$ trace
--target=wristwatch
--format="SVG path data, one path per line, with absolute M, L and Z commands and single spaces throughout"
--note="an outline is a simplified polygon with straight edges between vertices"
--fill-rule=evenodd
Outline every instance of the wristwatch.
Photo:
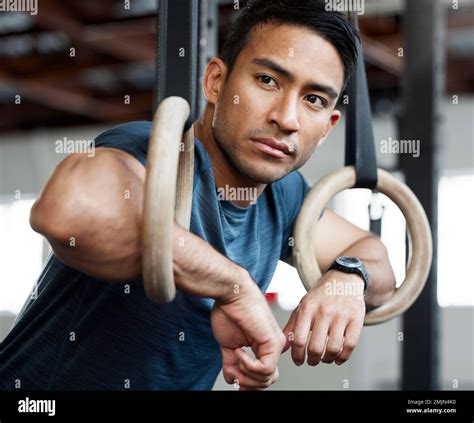
M 347 273 L 353 273 L 359 275 L 363 279 L 364 283 L 364 292 L 366 292 L 368 287 L 369 281 L 369 277 L 366 268 L 361 260 L 355 257 L 349 256 L 340 256 L 333 263 L 328 270 L 338 270 Z

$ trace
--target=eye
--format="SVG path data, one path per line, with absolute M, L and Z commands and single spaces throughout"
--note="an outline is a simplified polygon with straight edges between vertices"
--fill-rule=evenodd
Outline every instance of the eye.
M 327 106 L 327 101 L 323 98 L 319 96 L 315 95 L 308 95 L 306 98 L 311 104 L 319 108 L 323 108 Z
M 277 87 L 275 79 L 271 77 L 268 75 L 261 75 L 257 76 L 257 78 L 260 82 L 266 86 L 271 87 Z M 273 86 L 272 84 L 273 82 Z

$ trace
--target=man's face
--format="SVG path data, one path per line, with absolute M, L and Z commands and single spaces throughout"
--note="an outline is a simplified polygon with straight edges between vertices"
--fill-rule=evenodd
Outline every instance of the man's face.
M 239 54 L 233 70 L 222 87 L 216 102 L 212 125 L 213 137 L 233 166 L 243 175 L 253 181 L 264 184 L 276 181 L 304 165 L 319 143 L 339 120 L 341 114 L 333 109 L 342 86 L 344 71 L 342 62 L 335 48 L 328 42 L 309 30 L 300 27 L 270 23 L 258 26 L 251 34 L 250 42 Z

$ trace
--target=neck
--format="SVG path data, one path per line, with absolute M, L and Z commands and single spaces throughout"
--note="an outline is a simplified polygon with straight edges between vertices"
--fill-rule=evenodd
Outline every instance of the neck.
M 215 140 L 213 136 L 211 127 L 213 112 L 213 107 L 208 105 L 203 117 L 194 123 L 193 127 L 195 137 L 198 138 L 205 147 L 210 158 L 216 184 L 219 189 L 224 192 L 229 192 L 229 189 L 247 188 L 247 192 L 252 193 L 256 193 L 256 196 L 249 196 L 244 200 L 230 200 L 232 203 L 241 207 L 249 207 L 252 203 L 252 199 L 247 199 L 253 197 L 253 201 L 256 201 L 258 197 L 264 190 L 266 185 L 255 182 L 244 176 L 234 167 Z

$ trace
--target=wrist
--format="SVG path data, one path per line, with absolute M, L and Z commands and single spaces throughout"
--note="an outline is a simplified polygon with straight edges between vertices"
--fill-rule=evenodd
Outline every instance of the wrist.
M 260 292 L 249 272 L 245 269 L 237 265 L 229 273 L 229 279 L 225 280 L 223 288 L 219 296 L 215 297 L 215 300 L 221 304 L 228 304 L 239 300 L 244 297 L 255 295 L 255 291 Z
M 185 292 L 200 297 L 211 298 L 217 301 L 231 302 L 251 289 L 252 284 L 257 288 L 248 271 L 227 258 L 214 249 L 205 241 L 175 224 L 175 239 L 173 251 L 173 270 L 176 287 Z
M 366 269 L 364 264 L 361 260 L 356 257 L 350 256 L 338 256 L 328 270 L 336 270 L 343 273 L 350 275 L 355 275 L 363 281 L 364 286 L 363 290 L 366 292 L 369 284 L 369 276 Z
M 325 274 L 329 279 L 339 281 L 337 282 L 352 283 L 359 285 L 364 289 L 365 288 L 365 284 L 364 280 L 359 276 L 361 275 L 348 273 L 335 269 L 329 269 Z
M 326 272 L 318 285 L 323 287 L 325 293 L 332 295 L 336 294 L 345 296 L 352 295 L 363 298 L 366 294 L 365 289 L 364 291 L 365 285 L 364 281 L 358 274 L 352 274 L 333 269 Z

